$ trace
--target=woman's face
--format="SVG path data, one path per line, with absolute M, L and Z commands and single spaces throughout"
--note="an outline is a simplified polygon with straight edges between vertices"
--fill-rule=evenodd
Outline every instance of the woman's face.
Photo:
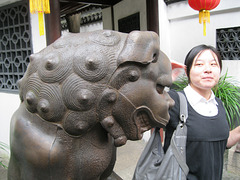
M 200 91 L 210 90 L 218 83 L 220 75 L 221 69 L 220 71 L 220 66 L 216 55 L 210 50 L 203 50 L 205 51 L 201 51 L 195 58 L 193 62 L 192 66 L 190 70 L 190 84 L 192 88 L 199 92 Z

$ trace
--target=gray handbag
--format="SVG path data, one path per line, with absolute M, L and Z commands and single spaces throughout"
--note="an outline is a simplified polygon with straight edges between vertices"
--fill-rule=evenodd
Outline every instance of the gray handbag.
M 182 93 L 178 92 L 180 100 L 180 120 L 178 125 L 172 136 L 171 141 L 166 153 L 164 154 L 162 146 L 161 137 L 160 138 L 159 128 L 155 128 L 155 129 L 140 157 L 136 166 L 135 171 L 133 176 L 133 180 L 186 180 L 187 175 L 189 170 L 186 161 L 186 147 L 187 131 L 186 120 L 188 116 L 187 108 L 187 104 L 185 96 Z

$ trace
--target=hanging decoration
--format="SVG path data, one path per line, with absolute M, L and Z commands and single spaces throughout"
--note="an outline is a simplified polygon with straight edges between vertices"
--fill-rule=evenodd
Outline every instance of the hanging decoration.
M 214 9 L 215 8 L 219 5 L 220 1 L 221 0 L 188 0 L 188 2 L 189 6 L 195 10 L 199 11 L 199 23 L 202 24 L 203 22 L 203 35 L 206 36 L 206 23 L 210 23 L 210 10 Z
M 43 14 L 46 13 L 44 14 L 49 14 L 50 12 L 50 7 L 49 0 L 29 0 L 30 12 L 33 14 L 38 13 L 38 17 L 39 29 L 40 36 L 43 35 L 44 35 L 44 25 Z

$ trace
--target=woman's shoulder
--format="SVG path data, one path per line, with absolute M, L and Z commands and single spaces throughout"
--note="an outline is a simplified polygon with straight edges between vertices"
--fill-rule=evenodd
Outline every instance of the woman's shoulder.
M 177 91 L 173 89 L 171 89 L 168 93 L 173 100 L 175 101 L 179 101 L 179 97 L 178 92 L 183 93 L 185 95 L 184 91 L 183 90 L 181 91 Z
M 180 101 L 179 96 L 176 90 L 171 89 L 168 93 L 169 93 L 170 97 L 175 101 L 175 105 L 169 110 L 170 118 L 169 125 L 174 127 L 175 128 L 179 122 L 180 105 Z
M 215 100 L 219 103 L 223 104 L 222 100 L 219 98 L 215 96 Z
M 218 107 L 224 108 L 225 110 L 224 106 L 224 103 L 220 98 L 216 97 L 215 98 L 216 102 L 218 103 Z

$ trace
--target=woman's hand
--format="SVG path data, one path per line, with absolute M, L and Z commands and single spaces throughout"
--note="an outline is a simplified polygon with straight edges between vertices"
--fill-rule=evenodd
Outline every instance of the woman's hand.
M 239 141 L 240 141 L 240 126 L 239 126 L 234 129 L 230 131 L 229 136 L 227 143 L 227 148 L 231 148 L 233 146 Z

